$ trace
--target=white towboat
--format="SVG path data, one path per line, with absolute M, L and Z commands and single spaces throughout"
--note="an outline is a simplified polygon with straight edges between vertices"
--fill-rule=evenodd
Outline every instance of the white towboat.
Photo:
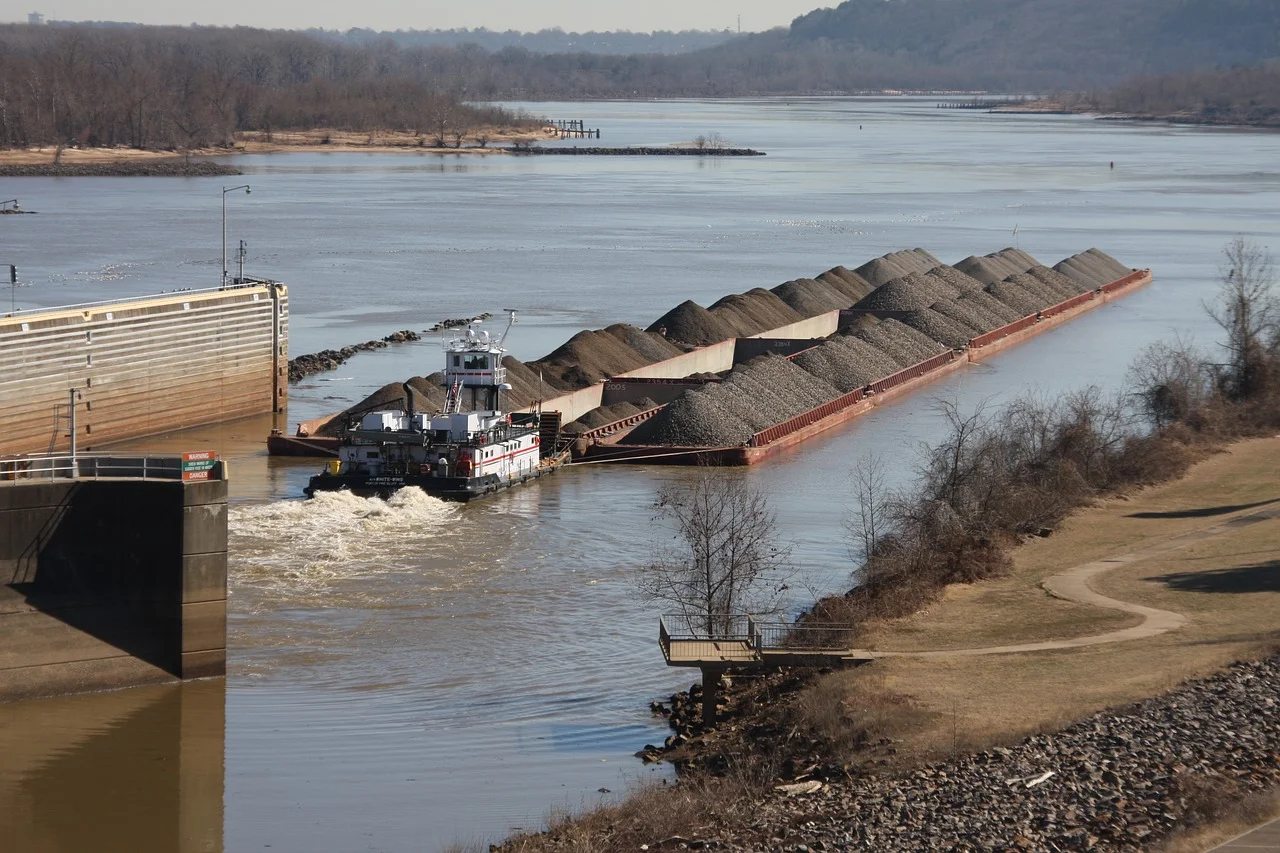
M 502 408 L 502 392 L 511 390 L 502 361 L 505 339 L 516 319 L 512 310 L 506 330 L 498 341 L 491 341 L 489 333 L 468 324 L 465 333 L 445 343 L 445 384 L 447 395 L 443 410 L 432 414 L 414 413 L 410 387 L 405 383 L 405 409 L 367 412 L 345 425 L 338 456 L 323 472 L 311 478 L 305 492 L 348 490 L 358 495 L 385 497 L 404 486 L 414 486 L 443 499 L 466 502 L 553 472 L 568 460 L 568 454 L 542 447 L 540 412 L 506 414 Z

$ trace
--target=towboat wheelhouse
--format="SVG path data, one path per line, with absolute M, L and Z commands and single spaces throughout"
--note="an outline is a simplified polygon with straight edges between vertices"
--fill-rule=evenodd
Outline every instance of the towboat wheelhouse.
M 348 490 L 361 495 L 386 496 L 403 486 L 415 486 L 444 499 L 467 501 L 523 482 L 556 469 L 565 459 L 561 456 L 543 457 L 539 432 L 539 416 L 535 413 L 504 414 L 502 394 L 510 389 L 502 362 L 504 340 L 516 318 L 512 311 L 507 329 L 500 340 L 491 342 L 489 333 L 468 325 L 464 334 L 445 343 L 445 371 L 446 403 L 441 411 L 431 414 L 414 412 L 411 389 L 406 382 L 404 410 L 368 412 L 346 425 L 338 456 L 323 473 L 312 477 L 305 492 Z

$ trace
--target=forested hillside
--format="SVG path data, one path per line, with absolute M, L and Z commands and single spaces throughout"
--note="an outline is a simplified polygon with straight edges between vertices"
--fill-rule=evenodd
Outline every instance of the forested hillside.
M 505 110 L 462 104 L 457 90 L 444 85 L 424 67 L 421 54 L 383 43 L 355 46 L 334 43 L 299 33 L 260 30 L 158 27 L 26 26 L 0 26 L 0 147 L 79 143 L 92 146 L 125 145 L 140 148 L 192 148 L 226 144 L 237 131 L 329 128 L 356 130 L 394 129 L 422 134 L 518 123 Z
M 1274 0 L 848 0 L 835 8 L 818 10 L 794 20 L 788 38 L 794 45 L 825 44 L 836 50 L 861 57 L 859 65 L 874 66 L 878 61 L 907 62 L 914 84 L 951 80 L 965 86 L 1058 87 L 1111 83 L 1134 74 L 1169 72 L 1207 66 L 1249 64 L 1280 55 L 1280 4 Z

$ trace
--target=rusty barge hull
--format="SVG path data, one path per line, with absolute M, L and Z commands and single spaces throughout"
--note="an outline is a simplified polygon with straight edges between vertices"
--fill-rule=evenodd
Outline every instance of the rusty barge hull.
M 611 442 L 591 445 L 582 455 L 582 462 L 678 465 L 714 464 L 738 466 L 755 464 L 790 450 L 810 438 L 843 425 L 879 405 L 891 402 L 973 363 L 977 363 L 1067 322 L 1112 300 L 1150 283 L 1154 277 L 1148 269 L 1135 271 L 1096 290 L 1084 293 L 973 339 L 968 348 L 944 353 L 856 391 L 828 402 L 810 411 L 756 434 L 747 445 L 732 447 L 682 447 L 662 445 L 620 445 L 615 443 L 620 436 L 613 436 Z M 598 429 L 608 431 L 613 424 Z

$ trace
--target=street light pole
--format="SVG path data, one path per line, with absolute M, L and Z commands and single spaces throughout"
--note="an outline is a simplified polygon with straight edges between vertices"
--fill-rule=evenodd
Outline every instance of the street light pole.
M 225 187 L 222 188 L 222 266 L 220 287 L 225 289 L 227 285 L 227 262 L 226 239 L 226 197 L 228 193 L 243 189 L 247 196 L 250 192 L 250 186 L 248 184 L 229 188 Z

